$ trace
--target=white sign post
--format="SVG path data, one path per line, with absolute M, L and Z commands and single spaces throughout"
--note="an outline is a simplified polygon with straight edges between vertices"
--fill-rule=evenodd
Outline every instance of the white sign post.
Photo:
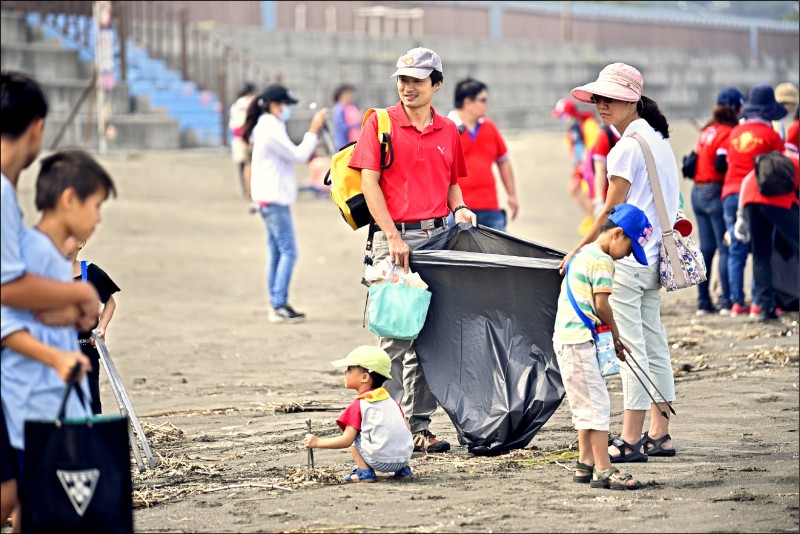
M 106 0 L 94 1 L 93 10 L 95 45 L 96 93 L 98 137 L 98 148 L 100 154 L 107 154 L 107 135 L 111 114 L 111 104 L 105 102 L 105 91 L 113 89 L 115 85 L 114 64 L 113 34 L 111 20 L 112 9 L 110 1 Z

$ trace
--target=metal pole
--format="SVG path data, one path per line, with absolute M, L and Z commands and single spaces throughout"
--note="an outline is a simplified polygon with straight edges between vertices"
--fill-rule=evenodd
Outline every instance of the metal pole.
M 95 1 L 93 4 L 93 17 L 95 41 L 95 68 L 97 74 L 95 78 L 97 116 L 98 152 L 104 156 L 107 152 L 107 145 L 105 136 L 106 120 L 104 92 L 100 78 L 101 68 L 102 40 L 100 34 L 100 21 L 99 2 Z
M 758 50 L 759 46 L 758 41 L 758 28 L 755 24 L 751 25 L 749 30 L 750 44 L 750 52 L 751 58 L 758 58 Z
M 110 383 L 112 391 L 119 408 L 120 413 L 128 422 L 129 442 L 140 472 L 144 472 L 145 468 L 134 434 L 128 410 L 118 385 L 110 369 L 107 356 L 107 351 L 100 350 L 98 345 L 98 352 L 100 359 Z M 95 343 L 97 339 L 95 336 Z
M 149 16 L 147 21 L 148 25 L 148 32 L 149 36 L 148 40 L 147 47 L 152 57 L 155 57 L 155 19 L 154 12 L 155 2 L 151 1 L 147 1 L 144 5 L 148 6 Z
M 166 59 L 165 49 L 164 47 L 165 43 L 164 36 L 164 12 L 162 2 L 156 2 L 154 6 L 155 8 L 155 19 L 154 23 L 157 24 L 156 31 L 156 38 L 157 38 L 155 50 L 157 50 L 158 56 L 162 59 Z
M 127 16 L 128 14 L 126 9 L 127 5 L 127 1 L 118 1 L 118 15 L 117 19 L 118 23 L 118 32 L 120 43 L 120 60 L 121 82 L 123 85 L 127 85 L 127 54 L 128 24 L 129 24 Z
M 187 55 L 187 28 L 188 24 L 187 19 L 187 8 L 183 6 L 180 10 L 180 66 L 183 79 L 188 81 L 189 77 Z
M 567 42 L 571 42 L 571 9 L 570 0 L 562 0 L 562 41 Z
M 150 467 L 155 469 L 156 465 L 147 439 L 133 408 L 132 404 L 119 374 L 104 341 L 94 335 L 92 335 L 99 353 L 103 358 L 104 356 L 107 365 L 106 369 L 110 379 L 115 382 L 121 397 L 128 411 L 128 415 L 132 425 L 136 431 Z
M 220 112 L 221 120 L 221 146 L 225 147 L 228 146 L 227 125 L 228 120 L 227 117 L 228 112 L 227 97 L 227 86 L 226 71 L 223 67 L 218 70 L 218 78 L 217 82 L 218 88 L 218 95 L 221 106 L 221 114 Z M 227 60 L 227 53 L 224 59 Z M 229 61 L 223 61 L 227 64 Z

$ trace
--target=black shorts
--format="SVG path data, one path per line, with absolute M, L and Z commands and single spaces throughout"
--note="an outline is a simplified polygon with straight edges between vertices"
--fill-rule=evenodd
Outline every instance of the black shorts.
M 0 418 L 1 422 L 0 429 L 0 482 L 4 482 L 11 480 L 18 479 L 18 456 L 15 450 L 11 447 L 4 414 L 4 410 L 0 408 Z

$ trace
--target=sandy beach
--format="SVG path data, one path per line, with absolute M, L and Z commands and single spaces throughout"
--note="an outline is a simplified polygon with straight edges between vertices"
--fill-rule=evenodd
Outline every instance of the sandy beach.
M 332 201 L 302 194 L 294 210 L 300 253 L 290 295 L 293 306 L 309 315 L 306 323 L 291 325 L 269 323 L 265 281 L 266 246 L 262 220 L 241 196 L 235 167 L 225 150 L 187 150 L 164 152 L 113 152 L 99 159 L 114 177 L 120 195 L 105 205 L 102 224 L 80 257 L 102 266 L 120 286 L 117 311 L 107 333 L 107 344 L 149 438 L 159 467 L 134 474 L 135 528 L 143 532 L 338 532 L 616 531 L 621 532 L 797 532 L 799 525 L 798 455 L 798 312 L 788 313 L 768 325 L 746 318 L 695 315 L 695 289 L 663 294 L 662 313 L 671 345 L 678 397 L 671 432 L 679 455 L 624 467 L 646 485 L 635 493 L 598 490 L 570 482 L 576 454 L 575 434 L 566 400 L 527 448 L 497 457 L 473 457 L 457 446 L 456 432 L 443 410 L 436 412 L 431 430 L 455 446 L 449 454 L 415 456 L 410 463 L 418 478 L 405 483 L 382 479 L 378 484 L 347 486 L 337 482 L 352 464 L 347 451 L 316 451 L 317 480 L 305 481 L 307 454 L 301 443 L 309 418 L 316 434 L 338 434 L 334 419 L 353 396 L 330 363 L 358 345 L 375 343 L 375 337 L 362 326 L 365 290 L 360 284 L 365 231 L 353 232 L 342 222 Z M 568 160 L 561 132 L 510 133 L 507 137 L 518 185 L 522 212 L 508 228 L 513 234 L 566 251 L 577 243 L 580 212 L 567 194 Z M 678 160 L 694 144 L 698 131 L 688 123 L 673 125 L 672 145 Z M 21 177 L 19 192 L 27 223 L 35 222 L 32 197 L 37 163 Z M 622 392 L 618 376 L 609 380 L 612 403 L 612 435 L 622 428 Z M 104 412 L 115 413 L 118 409 L 105 375 L 100 375 Z M 691 183 L 682 179 L 681 188 L 688 204 Z

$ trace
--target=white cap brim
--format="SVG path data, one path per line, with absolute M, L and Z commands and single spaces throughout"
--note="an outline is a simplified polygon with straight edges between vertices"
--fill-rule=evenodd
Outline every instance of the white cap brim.
M 404 67 L 400 68 L 393 74 L 389 77 L 405 76 L 409 76 L 418 79 L 422 80 L 427 78 L 430 76 L 434 69 L 430 68 L 418 68 Z

